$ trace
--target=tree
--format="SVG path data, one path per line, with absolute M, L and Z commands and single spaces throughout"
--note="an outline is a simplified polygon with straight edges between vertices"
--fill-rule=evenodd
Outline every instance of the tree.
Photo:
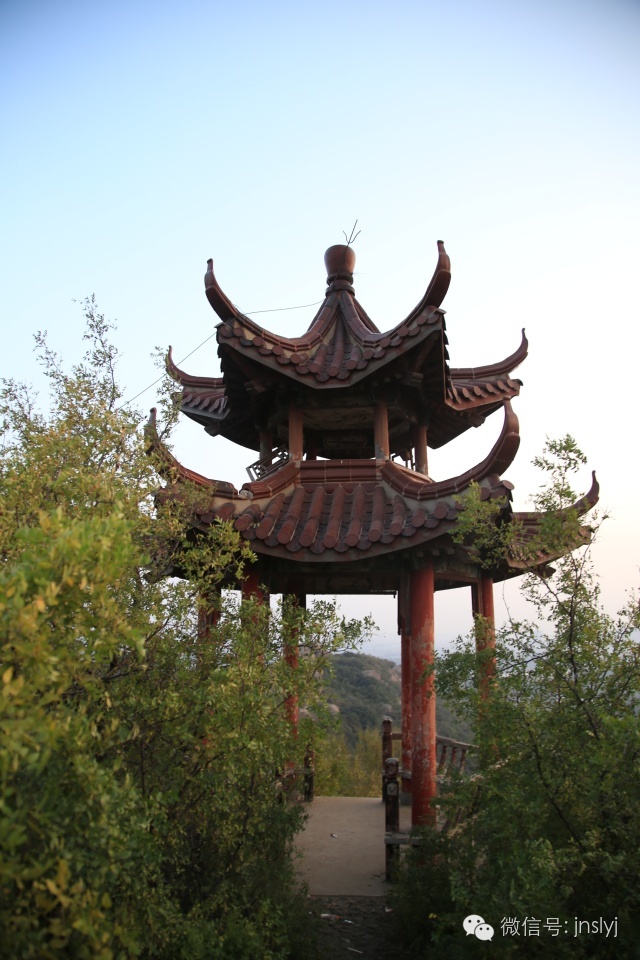
M 277 792 L 277 775 L 305 749 L 286 723 L 285 700 L 294 693 L 313 707 L 327 655 L 358 633 L 358 623 L 343 624 L 330 603 L 312 608 L 306 616 L 286 607 L 271 615 L 264 606 L 224 604 L 219 622 L 205 642 L 197 633 L 198 602 L 228 573 L 252 561 L 231 527 L 219 523 L 197 541 L 187 535 L 193 492 L 153 508 L 159 480 L 139 430 L 140 415 L 122 404 L 115 373 L 117 352 L 110 342 L 110 327 L 91 300 L 85 303 L 87 353 L 68 373 L 40 334 L 36 342 L 51 388 L 50 412 L 41 414 L 30 389 L 5 380 L 0 404 L 5 440 L 0 461 L 0 617 L 2 644 L 0 715 L 0 933 L 4 956 L 25 958 L 86 957 L 284 958 L 305 953 L 292 924 L 298 906 L 289 852 L 302 815 Z M 302 650 L 299 669 L 292 673 L 282 654 L 293 630 Z M 189 580 L 168 579 L 166 571 L 178 567 L 189 574 Z
M 546 570 L 529 574 L 523 588 L 537 611 L 536 622 L 509 622 L 496 638 L 495 675 L 487 700 L 477 690 L 491 650 L 477 654 L 471 637 L 436 660 L 436 689 L 474 723 L 481 765 L 478 777 L 454 781 L 442 804 L 455 829 L 427 835 L 405 878 L 414 888 L 404 887 L 398 902 L 400 920 L 411 926 L 416 943 L 430 944 L 430 956 L 462 957 L 473 954 L 476 937 L 465 937 L 461 921 L 470 914 L 481 915 L 495 930 L 491 950 L 504 956 L 636 957 L 640 900 L 640 654 L 638 643 L 640 609 L 634 597 L 616 618 L 603 612 L 588 546 L 566 553 L 553 574 Z M 531 561 L 538 551 L 561 554 L 577 541 L 580 519 L 568 506 L 577 500 L 569 481 L 584 459 L 571 437 L 550 444 L 536 462 L 550 478 L 535 504 L 547 512 L 540 540 L 531 546 Z M 617 938 L 586 926 L 575 928 L 576 921 L 597 921 L 601 918 L 609 924 L 616 920 Z M 423 922 L 415 925 L 416 895 L 428 898 Z M 547 921 L 559 920 L 556 937 Z

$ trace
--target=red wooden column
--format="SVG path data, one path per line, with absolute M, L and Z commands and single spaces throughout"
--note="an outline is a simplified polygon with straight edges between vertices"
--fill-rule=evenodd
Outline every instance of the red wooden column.
M 433 674 L 425 677 L 424 673 L 432 667 L 434 659 L 434 573 L 432 560 L 421 569 L 412 571 L 410 581 L 411 659 L 412 763 L 412 826 L 435 823 L 435 808 L 430 804 L 436 795 L 436 740 L 435 687 Z
M 199 662 L 201 661 L 201 652 L 203 646 L 210 642 L 212 633 L 219 621 L 220 617 L 220 590 L 215 588 L 202 593 L 198 607 L 197 636 L 197 649 L 196 656 Z
M 197 635 L 199 640 L 206 641 L 210 639 L 212 629 L 216 626 L 219 621 L 220 615 L 220 589 L 214 589 L 207 592 L 201 596 L 200 603 L 198 607 L 198 616 Z
M 380 399 L 375 402 L 374 409 L 374 438 L 375 458 L 378 460 L 388 460 L 390 457 L 390 452 L 387 403 L 385 399 Z
M 241 592 L 243 601 L 252 598 L 261 603 L 265 598 L 265 594 L 260 585 L 260 571 L 253 566 L 247 573 L 242 583 Z
M 415 428 L 415 466 L 416 472 L 424 475 L 428 475 L 427 434 L 427 429 L 425 425 L 420 425 Z
M 273 446 L 271 430 L 260 430 L 259 435 L 260 450 L 259 452 L 261 460 L 270 465 Z
M 402 739 L 401 774 L 401 802 L 407 806 L 411 801 L 412 782 L 411 778 L 412 752 L 412 730 L 411 707 L 412 696 L 411 677 L 411 645 L 409 599 L 409 587 L 408 576 L 403 576 L 398 593 L 398 619 L 401 638 L 401 695 L 402 717 L 401 735 Z
M 304 446 L 303 419 L 303 411 L 291 400 L 289 410 L 289 456 L 291 460 L 299 461 L 303 460 Z
M 493 581 L 491 577 L 483 576 L 478 583 L 472 585 L 472 606 L 474 617 L 476 621 L 476 648 L 479 654 L 488 648 L 495 649 L 495 619 L 493 589 Z M 486 699 L 491 681 L 495 673 L 495 658 L 490 658 L 485 665 L 481 679 L 481 696 Z M 479 616 L 483 621 L 478 621 Z

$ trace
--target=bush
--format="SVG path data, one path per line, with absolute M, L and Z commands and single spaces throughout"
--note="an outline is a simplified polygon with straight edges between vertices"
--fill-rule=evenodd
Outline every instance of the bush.
M 381 797 L 382 781 L 382 752 L 380 731 L 376 729 L 359 731 L 353 748 L 341 732 L 335 731 L 325 736 L 318 745 L 315 767 L 315 792 L 317 796 Z
M 465 937 L 461 924 L 468 914 L 480 915 L 496 929 L 491 950 L 501 956 L 613 957 L 636 957 L 640 926 L 640 725 L 637 712 L 640 695 L 639 606 L 635 600 L 617 617 L 609 617 L 600 607 L 598 587 L 585 549 L 565 555 L 553 577 L 530 576 L 526 588 L 540 615 L 538 624 L 510 623 L 497 637 L 495 679 L 484 701 L 478 691 L 478 678 L 486 674 L 488 653 L 477 655 L 472 637 L 436 661 L 437 687 L 459 711 L 477 719 L 477 741 L 481 748 L 479 777 L 456 782 L 444 804 L 463 817 L 447 835 L 427 835 L 425 846 L 411 856 L 398 893 L 397 910 L 404 932 L 409 932 L 416 950 L 429 948 L 429 957 L 471 956 L 479 949 L 475 937 Z M 545 544 L 568 548 L 576 543 L 577 515 L 561 509 L 575 500 L 567 476 L 584 459 L 569 437 L 561 443 L 553 443 L 539 464 L 550 471 L 551 483 L 540 504 L 548 511 Z M 617 938 L 585 930 L 574 937 L 575 920 L 617 922 Z M 540 936 L 526 936 L 524 919 L 540 921 Z M 543 924 L 557 917 L 561 933 L 555 938 Z
M 114 371 L 116 352 L 108 340 L 109 327 L 90 300 L 87 304 L 87 355 L 68 374 L 40 336 L 37 343 L 53 390 L 50 412 L 40 414 L 28 389 L 5 381 L 0 408 L 6 438 L 0 461 L 0 619 L 2 642 L 0 713 L 0 930 L 3 957 L 38 958 L 231 958 L 257 960 L 304 956 L 303 911 L 293 880 L 290 846 L 302 823 L 299 809 L 284 802 L 276 781 L 289 762 L 301 762 L 301 749 L 286 720 L 285 702 L 292 693 L 312 705 L 321 698 L 317 681 L 329 653 L 358 634 L 358 624 L 342 624 L 331 604 L 318 604 L 305 615 L 286 607 L 273 615 L 254 603 L 224 605 L 218 626 L 198 637 L 198 606 L 224 576 L 252 560 L 232 529 L 221 523 L 197 541 L 188 536 L 194 493 L 186 488 L 156 514 L 152 501 L 159 482 L 138 430 L 139 416 L 120 406 Z M 300 668 L 292 674 L 282 653 L 294 630 L 301 648 Z M 189 580 L 168 579 L 171 568 L 188 573 Z

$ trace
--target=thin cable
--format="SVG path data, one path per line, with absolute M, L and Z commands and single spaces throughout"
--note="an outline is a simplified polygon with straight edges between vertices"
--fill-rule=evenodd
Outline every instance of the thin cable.
M 318 301 L 313 303 L 281 308 L 275 308 L 245 312 L 243 315 L 247 316 L 256 314 L 287 311 L 296 309 L 300 309 L 317 305 L 324 301 Z M 117 409 L 121 409 L 134 401 L 163 380 L 163 376 L 159 377 L 133 397 L 123 402 Z M 178 362 L 178 366 L 183 363 L 215 336 L 215 331 Z
M 325 301 L 317 301 L 315 302 L 301 305 L 279 308 L 274 308 L 250 311 L 243 313 L 239 311 L 244 316 L 275 312 L 281 312 L 305 308 L 318 305 Z M 137 399 L 165 378 L 161 376 L 146 387 L 133 397 L 123 402 L 117 409 L 121 409 Z M 178 362 L 179 365 L 189 358 L 215 335 L 215 331 Z M 347 238 L 346 232 L 343 232 L 347 241 L 347 248 L 355 240 L 361 231 L 355 232 L 358 220 L 356 219 L 349 238 Z M 343 262 L 346 252 L 342 258 Z
M 141 396 L 164 379 L 164 375 L 162 375 L 133 397 L 123 402 L 117 409 L 121 409 Z M 215 336 L 215 331 L 178 362 L 178 365 L 182 363 L 190 357 L 210 340 Z
M 280 312 L 297 309 L 300 309 L 321 304 L 323 301 L 317 301 L 312 303 L 301 305 L 282 308 L 275 308 L 259 310 L 244 312 L 243 316 L 248 316 L 257 314 L 275 312 Z
M 118 410 L 122 409 L 137 399 L 157 384 L 163 379 L 163 375 L 156 380 L 152 383 L 147 386 L 135 396 L 125 401 L 114 409 Z

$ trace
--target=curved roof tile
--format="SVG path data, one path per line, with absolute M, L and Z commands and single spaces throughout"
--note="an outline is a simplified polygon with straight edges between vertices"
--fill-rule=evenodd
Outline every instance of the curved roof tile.
M 173 360 L 172 347 L 170 344 L 165 361 L 165 367 L 167 372 L 172 379 L 184 387 L 207 387 L 212 390 L 217 389 L 224 390 L 224 379 L 222 378 L 191 375 L 180 369 Z
M 301 377 L 311 386 L 342 386 L 362 378 L 370 366 L 381 366 L 410 347 L 424 340 L 431 328 L 442 329 L 442 313 L 438 309 L 447 291 L 450 280 L 450 262 L 442 241 L 438 241 L 439 256 L 435 272 L 422 299 L 406 318 L 389 331 L 380 332 L 354 297 L 352 273 L 340 270 L 340 260 L 348 252 L 349 270 L 353 269 L 355 257 L 351 248 L 338 245 L 327 250 L 328 287 L 325 299 L 305 335 L 295 338 L 283 337 L 266 330 L 236 309 L 222 292 L 213 273 L 213 261 L 209 260 L 205 283 L 206 293 L 211 304 L 223 321 L 218 330 L 218 342 L 222 351 L 233 350 L 255 358 L 260 363 L 282 371 L 295 379 Z M 337 263 L 332 265 L 331 256 Z
M 196 510 L 196 525 L 205 528 L 216 518 L 230 520 L 238 531 L 259 552 L 290 556 L 303 560 L 308 553 L 349 560 L 370 550 L 375 553 L 404 549 L 408 540 L 417 536 L 419 542 L 432 539 L 448 531 L 462 508 L 459 495 L 474 481 L 480 482 L 482 497 L 509 500 L 511 485 L 497 475 L 512 461 L 518 443 L 517 420 L 509 404 L 505 401 L 505 421 L 501 435 L 488 456 L 475 468 L 458 477 L 436 483 L 391 461 L 360 460 L 289 462 L 264 480 L 246 484 L 239 492 L 231 485 L 209 480 L 184 469 L 158 440 L 153 413 L 149 428 L 150 441 L 168 464 L 168 476 L 173 480 L 189 480 L 210 488 L 211 496 L 206 506 Z
M 518 348 L 509 356 L 503 360 L 493 364 L 484 366 L 463 368 L 451 368 L 450 373 L 452 380 L 475 381 L 489 380 L 493 378 L 507 376 L 521 363 L 525 360 L 528 354 L 528 341 L 523 327 L 521 343 Z
M 202 475 L 183 466 L 171 453 L 158 436 L 156 419 L 157 408 L 153 407 L 150 411 L 150 415 L 144 430 L 147 453 L 157 458 L 157 468 L 160 475 L 173 482 L 180 481 L 189 481 L 198 486 L 210 489 L 211 493 L 219 496 L 234 497 L 239 495 L 233 484 L 223 481 L 218 481 L 207 478 Z
M 519 525 L 519 535 L 508 561 L 510 568 L 523 571 L 536 566 L 543 567 L 569 552 L 569 551 L 590 542 L 592 531 L 588 526 L 577 526 L 571 530 L 570 536 L 574 541 L 569 549 L 564 537 L 556 550 L 545 546 L 542 535 L 545 523 L 550 513 L 529 511 L 513 513 L 513 521 Z M 555 520 L 567 518 L 572 514 L 576 517 L 580 517 L 596 505 L 599 498 L 599 484 L 593 470 L 591 487 L 588 492 L 571 506 L 551 513 Z
M 372 550 L 376 553 L 406 548 L 408 539 L 418 536 L 420 542 L 434 538 L 449 530 L 462 506 L 456 496 L 431 498 L 418 503 L 391 490 L 383 483 L 373 484 L 357 483 L 349 488 L 325 484 L 294 486 L 262 503 L 251 502 L 230 516 L 229 502 L 221 502 L 196 516 L 202 526 L 210 524 L 212 516 L 231 519 L 235 527 L 257 552 L 291 556 L 303 561 L 309 551 L 316 557 L 327 554 L 327 559 L 341 557 L 347 560 Z M 488 497 L 509 498 L 509 489 L 496 477 L 481 480 Z M 334 508 L 337 498 L 340 502 L 340 513 Z
M 355 259 L 352 248 L 340 244 L 328 250 L 326 256 L 328 283 L 327 295 L 306 333 L 296 338 L 282 337 L 264 329 L 238 310 L 221 291 L 210 260 L 205 282 L 208 299 L 223 321 L 216 330 L 224 377 L 200 377 L 185 373 L 173 361 L 170 349 L 167 359 L 168 373 L 183 386 L 182 411 L 205 427 L 210 434 L 221 434 L 252 449 L 259 449 L 255 415 L 244 389 L 262 381 L 262 390 L 282 383 L 282 377 L 318 390 L 324 388 L 347 389 L 395 360 L 394 376 L 422 394 L 423 399 L 434 407 L 428 437 L 430 446 L 439 447 L 497 410 L 504 400 L 517 396 L 522 382 L 511 378 L 510 373 L 526 356 L 528 345 L 524 330 L 519 348 L 499 363 L 472 368 L 448 368 L 444 316 L 439 307 L 450 282 L 450 262 L 442 241 L 438 241 L 438 264 L 423 298 L 405 319 L 388 332 L 380 332 L 354 297 L 352 284 Z

